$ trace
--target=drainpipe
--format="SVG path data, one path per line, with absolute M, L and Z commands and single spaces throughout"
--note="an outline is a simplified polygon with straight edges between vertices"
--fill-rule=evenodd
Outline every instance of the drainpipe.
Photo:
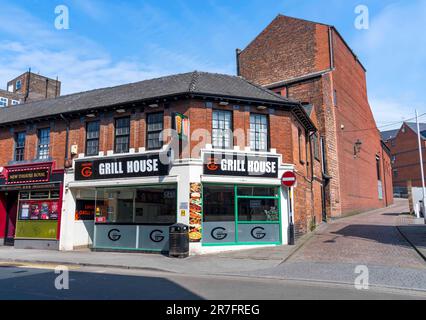
M 25 103 L 28 99 L 30 90 L 30 84 L 31 72 L 31 68 L 29 68 L 27 80 L 26 95 L 25 93 L 24 101 Z
M 241 75 L 240 68 L 240 59 L 241 49 L 236 49 L 236 62 L 237 76 L 240 76 Z
M 67 165 L 67 163 L 69 159 L 69 154 L 68 150 L 69 140 L 70 122 L 63 114 L 60 114 L 60 116 L 62 119 L 66 124 L 66 133 L 65 150 L 65 168 Z
M 332 27 L 330 27 L 328 28 L 329 38 L 329 45 L 330 63 L 330 70 L 333 70 L 334 68 L 334 55 L 333 38 L 333 34 Z
M 317 132 L 310 132 L 309 135 L 309 146 L 310 156 L 311 164 L 310 162 L 311 176 L 311 196 L 312 214 L 312 218 L 316 217 L 315 216 L 314 192 L 314 185 L 313 187 L 314 181 L 314 165 L 315 161 L 312 149 L 312 136 Z

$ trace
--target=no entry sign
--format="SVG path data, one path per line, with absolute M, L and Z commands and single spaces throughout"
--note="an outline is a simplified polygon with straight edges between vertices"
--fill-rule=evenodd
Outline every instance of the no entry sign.
M 281 180 L 282 181 L 282 185 L 288 187 L 292 187 L 296 184 L 297 178 L 296 180 L 296 175 L 295 173 L 291 171 L 288 171 L 284 173 Z

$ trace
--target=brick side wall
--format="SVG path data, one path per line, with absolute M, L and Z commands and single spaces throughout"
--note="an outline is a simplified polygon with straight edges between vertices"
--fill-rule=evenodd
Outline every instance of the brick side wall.
M 391 151 L 391 155 L 395 157 L 395 161 L 392 163 L 393 175 L 393 185 L 396 187 L 407 187 L 407 182 L 411 181 L 413 187 L 422 187 L 420 159 L 417 134 L 406 125 L 405 123 L 398 134 L 393 140 L 393 142 L 389 141 L 386 144 Z M 426 141 L 423 140 L 423 146 L 422 146 L 424 166 L 426 169 Z
M 324 70 L 329 68 L 329 51 L 327 46 L 328 39 L 326 45 L 316 46 L 317 41 L 316 34 L 318 34 L 319 40 L 323 40 L 325 36 L 328 38 L 327 32 L 324 32 L 325 26 L 318 27 L 313 23 L 280 15 L 252 42 L 240 53 L 240 72 L 242 76 L 261 85 L 267 85 L 285 80 L 294 78 Z
M 336 127 L 338 148 L 338 161 L 340 165 L 340 179 L 342 214 L 348 214 L 383 207 L 385 200 L 379 200 L 378 183 L 376 164 L 376 156 L 381 154 L 381 138 L 368 102 L 366 84 L 365 71 L 338 35 L 334 33 L 333 38 L 335 70 L 333 74 L 333 87 L 336 92 L 337 101 L 335 101 Z M 358 140 L 362 142 L 361 151 L 355 157 L 354 152 L 355 144 Z
M 46 99 L 50 99 L 60 95 L 61 91 L 61 82 L 36 74 L 27 72 L 8 82 L 7 86 L 13 86 L 15 92 L 19 94 L 25 98 L 28 91 L 28 97 L 26 102 L 38 101 Z M 16 87 L 16 82 L 21 79 L 21 88 L 17 90 Z M 29 83 L 27 82 L 29 77 Z

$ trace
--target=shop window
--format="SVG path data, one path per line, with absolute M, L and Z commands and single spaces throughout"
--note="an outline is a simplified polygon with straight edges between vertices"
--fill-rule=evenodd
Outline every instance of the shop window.
M 267 221 L 278 222 L 279 220 L 278 200 L 274 199 L 257 199 L 239 199 L 238 204 L 238 221 L 248 221 L 252 222 Z
M 163 140 L 162 133 L 164 126 L 164 115 L 161 111 L 161 113 L 151 113 L 147 115 L 147 149 L 150 150 L 161 149 L 163 146 Z
M 26 133 L 24 132 L 20 132 L 15 135 L 15 161 L 19 162 L 24 161 L 25 157 L 25 147 Z
M 25 192 L 21 192 L 19 196 L 19 215 L 18 217 L 20 221 L 24 221 L 29 220 L 33 221 L 36 220 L 57 220 L 59 215 L 59 204 L 58 200 L 59 196 L 59 190 L 54 190 L 50 191 L 41 191 Z
M 38 159 L 41 160 L 47 160 L 49 159 L 50 139 L 50 128 L 42 128 L 44 129 L 39 129 L 38 134 Z
M 86 155 L 89 156 L 97 156 L 99 153 L 99 148 L 100 126 L 100 122 L 98 121 L 94 121 L 92 122 L 88 122 L 86 126 Z
M 205 186 L 203 195 L 204 203 L 204 222 L 231 221 L 235 221 L 235 193 L 234 186 Z
M 255 196 L 276 197 L 278 196 L 277 191 L 278 191 L 276 187 L 251 187 L 239 186 L 238 189 L 238 196 Z
M 212 128 L 212 143 L 214 148 L 223 149 L 228 149 L 232 148 L 233 144 L 232 123 L 232 111 L 216 110 L 213 111 Z
M 269 135 L 268 128 L 269 124 L 268 123 L 268 119 L 267 115 L 255 114 L 250 114 L 250 146 L 253 151 L 264 151 L 264 152 L 268 151 Z
M 122 118 L 116 119 L 115 124 L 115 153 L 125 153 L 129 152 L 130 136 L 130 117 L 124 117 L 126 118 Z
M 96 206 L 96 221 L 99 223 L 107 223 L 124 224 L 128 223 L 135 224 L 172 224 L 176 222 L 177 216 L 177 190 L 175 186 L 150 186 L 145 187 L 135 188 L 108 189 L 97 189 Z
M 203 245 L 214 245 L 253 244 L 280 243 L 281 239 L 280 198 L 279 193 L 279 189 L 276 187 L 221 185 L 204 185 L 203 194 Z

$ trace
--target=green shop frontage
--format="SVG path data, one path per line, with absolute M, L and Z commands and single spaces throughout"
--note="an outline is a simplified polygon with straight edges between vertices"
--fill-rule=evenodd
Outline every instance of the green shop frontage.
M 210 246 L 235 245 L 258 245 L 265 244 L 278 245 L 282 244 L 280 197 L 279 187 L 273 186 L 223 185 L 222 184 L 203 184 L 203 197 L 204 201 L 203 210 L 203 246 Z
M 281 165 L 281 155 L 266 153 L 239 153 L 228 151 L 204 151 L 203 156 L 203 166 L 199 186 L 201 202 L 193 204 L 192 199 L 198 197 L 197 193 L 190 193 L 191 213 L 190 228 L 191 232 L 199 232 L 201 238 L 193 240 L 199 246 L 194 248 L 194 252 L 201 253 L 242 249 L 247 247 L 284 245 L 288 243 L 288 224 L 291 218 L 291 189 L 282 186 L 280 177 L 287 171 L 293 171 L 293 165 Z M 197 214 L 197 210 L 201 210 L 201 225 L 197 227 L 197 222 L 194 218 Z M 196 191 L 196 182 L 191 185 L 192 191 Z

